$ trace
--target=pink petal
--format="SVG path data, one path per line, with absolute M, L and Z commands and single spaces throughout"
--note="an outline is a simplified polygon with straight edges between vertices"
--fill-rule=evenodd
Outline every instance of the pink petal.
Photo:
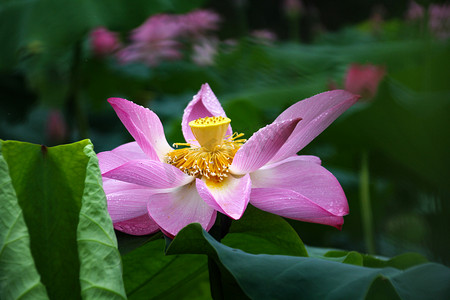
M 238 219 L 241 217 L 247 206 L 249 201 L 251 186 L 251 182 L 249 174 L 247 174 L 240 178 L 236 178 L 233 176 L 229 176 L 220 183 L 212 183 L 203 181 L 199 179 L 196 180 L 197 191 L 206 203 L 218 211 L 229 216 L 234 219 Z
M 142 186 L 106 178 L 103 178 L 103 186 L 107 200 L 108 211 L 112 219 L 113 223 L 129 220 L 147 213 L 147 203 L 154 192 L 150 189 Z
M 325 210 L 336 216 L 342 216 L 348 214 L 348 205 L 345 194 L 336 178 L 327 170 L 312 160 L 306 160 L 301 156 L 294 156 L 280 162 L 267 166 L 256 171 L 251 174 L 253 188 L 280 188 L 292 190 L 298 193 Z
M 342 216 L 336 216 L 321 207 L 304 196 L 291 190 L 278 188 L 253 188 L 251 194 L 250 203 L 259 209 L 285 217 L 297 220 L 334 226 L 340 230 L 344 221 Z
M 226 117 L 225 111 L 223 109 L 220 103 L 207 83 L 202 85 L 202 86 L 199 92 L 194 96 L 192 101 L 188 105 L 184 111 L 182 122 L 182 129 L 185 140 L 190 143 L 197 144 L 195 141 L 195 138 L 188 124 L 191 121 L 201 118 L 205 117 L 220 116 Z M 226 135 L 231 136 L 232 132 L 231 126 L 229 126 Z
M 109 98 L 108 100 L 116 112 L 121 121 L 142 149 L 144 153 L 148 155 L 150 159 L 157 160 L 162 160 L 165 155 L 172 150 L 172 149 L 167 142 L 164 134 L 163 127 L 157 115 L 150 110 L 127 100 L 119 98 Z
M 99 166 L 102 174 L 103 174 L 129 161 L 125 158 L 112 152 L 113 151 L 106 151 L 104 152 L 98 153 L 97 155 L 99 162 Z
M 279 161 L 290 156 L 294 155 L 303 148 L 327 127 L 340 115 L 357 101 L 359 97 L 343 90 L 334 90 L 319 94 L 294 104 L 279 115 L 275 122 L 296 118 L 301 118 L 302 120 L 297 126 L 292 134 L 276 155 L 272 158 L 272 162 Z
M 189 184 L 165 193 L 160 193 L 153 195 L 151 200 L 148 204 L 148 211 L 151 217 L 160 227 L 163 231 L 169 233 L 169 235 L 175 236 L 181 229 L 191 223 L 200 223 L 205 230 L 209 230 L 215 222 L 216 212 L 212 207 L 205 203 L 198 193 L 194 184 Z
M 171 188 L 181 186 L 193 181 L 194 177 L 187 175 L 172 165 L 152 160 L 136 160 L 134 161 L 130 161 L 118 167 L 103 174 L 104 177 L 144 186 L 151 188 L 160 189 Z
M 107 172 L 123 164 L 128 161 L 134 160 L 145 159 L 149 159 L 149 157 L 144 153 L 136 142 L 129 142 L 131 143 L 124 144 L 116 148 L 111 151 L 107 151 L 96 154 L 99 160 L 99 164 L 102 174 Z
M 234 174 L 247 174 L 260 168 L 270 161 L 288 139 L 291 134 L 301 119 L 297 118 L 273 123 L 261 129 L 252 135 L 252 136 L 237 152 L 230 167 L 230 172 Z
M 153 233 L 158 231 L 159 227 L 149 216 L 146 211 L 145 214 L 129 220 L 121 222 L 114 223 L 114 227 L 115 229 L 128 234 L 137 235 L 145 235 Z
M 298 156 L 294 156 L 290 158 L 292 158 L 294 157 L 299 160 L 307 161 L 315 163 L 319 165 L 321 165 L 321 159 L 319 157 L 311 155 L 300 155 Z
M 119 146 L 111 151 L 130 160 L 145 159 L 149 159 L 147 155 L 144 153 L 140 147 L 137 142 L 130 142 Z

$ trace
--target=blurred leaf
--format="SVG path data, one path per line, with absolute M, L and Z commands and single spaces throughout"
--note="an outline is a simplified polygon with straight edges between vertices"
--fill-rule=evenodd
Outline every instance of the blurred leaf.
M 118 243 L 118 248 L 122 256 L 142 246 L 147 243 L 155 240 L 163 238 L 163 234 L 160 232 L 155 233 L 155 234 L 139 236 L 130 235 L 119 231 L 115 231 Z
M 405 253 L 389 259 L 387 258 L 379 257 L 366 254 L 361 254 L 357 252 L 314 247 L 308 246 L 307 248 L 308 254 L 312 257 L 320 258 L 330 260 L 339 261 L 345 263 L 356 264 L 362 266 L 374 268 L 379 268 L 392 267 L 397 269 L 404 270 L 417 265 L 427 263 L 428 261 L 425 257 L 417 253 Z
M 426 298 L 443 299 L 450 297 L 450 289 L 448 285 L 450 278 L 450 270 L 443 265 L 428 263 L 413 267 L 403 271 L 392 268 L 368 268 L 315 258 L 275 255 L 259 255 L 249 254 L 237 249 L 230 248 L 216 241 L 198 224 L 191 224 L 184 228 L 174 239 L 167 252 L 169 254 L 189 253 L 194 254 L 205 254 L 214 259 L 228 269 L 248 296 L 254 299 L 296 299 L 300 298 L 313 299 L 354 299 L 371 298 L 375 295 L 389 298 L 420 299 Z
M 205 0 L 187 1 L 174 0 L 170 1 L 160 0 L 139 0 L 133 1 L 133 5 L 119 0 L 86 0 L 82 1 L 68 0 L 63 2 L 56 0 L 34 0 L 24 1 L 5 1 L 0 4 L 0 42 L 5 46 L 0 49 L 1 58 L 10 58 L 1 60 L 0 69 L 13 66 L 17 59 L 19 49 L 22 55 L 29 56 L 45 54 L 40 59 L 50 61 L 57 58 L 53 55 L 64 55 L 76 41 L 80 41 L 93 27 L 104 26 L 116 31 L 128 31 L 138 26 L 154 13 L 169 12 L 179 13 L 188 11 L 201 5 Z
M 415 175 L 428 184 L 444 189 L 449 189 L 449 178 L 445 175 L 450 164 L 450 157 L 446 154 L 450 146 L 449 132 L 450 124 L 448 116 L 450 109 L 450 96 L 434 100 L 423 98 L 419 101 L 406 101 L 405 97 L 398 98 L 397 94 L 391 92 L 386 84 L 382 84 L 380 88 L 377 98 L 363 109 L 347 117 L 344 121 L 337 124 L 325 132 L 326 137 L 333 140 L 335 144 L 351 151 L 364 148 L 369 149 L 373 152 L 379 151 L 395 162 L 401 164 L 405 169 L 414 173 L 403 172 L 402 174 L 396 174 L 389 163 L 375 164 L 372 171 L 382 172 L 386 175 L 408 176 Z M 340 137 L 333 138 L 338 131 Z
M 387 260 L 379 259 L 376 257 L 368 255 L 363 255 L 364 261 L 364 266 L 377 268 L 392 267 L 402 270 L 418 265 L 423 264 L 429 261 L 423 256 L 417 253 L 405 253 L 400 255 L 399 255 Z
M 148 243 L 128 253 L 122 257 L 124 266 L 123 276 L 128 299 L 210 299 L 209 288 L 207 262 L 205 257 L 197 255 L 188 255 L 164 256 L 164 248 L 165 244 L 163 239 L 159 239 Z
M 174 94 L 179 94 L 187 91 L 198 90 L 201 84 L 207 82 L 212 86 L 214 86 L 216 79 L 216 74 L 206 67 L 200 67 L 190 62 L 182 61 L 177 61 L 173 62 L 163 63 L 156 67 L 155 67 L 149 84 L 154 91 L 162 95 L 169 93 Z
M 15 195 L 11 192 L 7 202 L 1 200 L 0 205 L 13 207 L 19 217 L 22 212 L 25 222 L 20 229 L 18 223 L 8 224 L 7 230 L 22 232 L 27 244 L 26 232 L 29 232 L 29 247 L 24 247 L 10 258 L 16 261 L 30 251 L 41 280 L 34 283 L 38 286 L 42 283 L 51 299 L 77 299 L 81 298 L 110 299 L 124 299 L 125 295 L 121 275 L 121 262 L 111 220 L 107 212 L 105 195 L 102 188 L 100 171 L 97 158 L 89 141 L 85 140 L 77 143 L 49 148 L 44 146 L 12 141 L 2 141 L 2 154 L 8 166 L 9 172 L 1 176 L 11 180 Z M 20 268 L 7 268 L 4 274 L 12 278 L 23 275 Z M 18 295 L 27 292 L 12 284 L 10 288 Z M 1 217 L 7 218 L 7 210 L 1 209 Z M 7 247 L 6 243 L 0 247 Z

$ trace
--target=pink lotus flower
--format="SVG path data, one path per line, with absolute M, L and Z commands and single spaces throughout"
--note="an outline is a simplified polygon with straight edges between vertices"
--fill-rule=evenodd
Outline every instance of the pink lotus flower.
M 384 77 L 386 72 L 384 67 L 368 64 L 366 65 L 352 64 L 348 70 L 346 75 L 345 82 L 345 89 L 352 93 L 361 95 L 362 98 L 367 99 L 371 99 L 376 95 L 380 81 Z
M 348 214 L 348 204 L 344 193 L 336 178 L 322 166 L 319 158 L 314 156 L 299 156 L 295 154 L 319 134 L 343 112 L 357 101 L 358 97 L 343 90 L 329 91 L 296 103 L 287 109 L 271 124 L 257 131 L 246 141 L 241 138 L 243 134 L 233 133 L 229 119 L 208 84 L 204 84 L 199 92 L 185 109 L 182 121 L 182 131 L 186 142 L 174 146 L 187 146 L 175 150 L 167 143 L 161 122 L 154 112 L 121 98 L 112 98 L 108 100 L 127 129 L 136 141 L 120 146 L 114 150 L 98 154 L 108 202 L 108 209 L 116 229 L 136 235 L 150 233 L 159 229 L 174 237 L 184 226 L 194 222 L 200 223 L 204 229 L 209 230 L 215 222 L 217 211 L 239 220 L 249 203 L 260 209 L 293 219 L 329 225 L 339 228 L 343 225 L 343 216 Z
M 90 39 L 91 47 L 95 55 L 100 56 L 104 56 L 112 53 L 117 50 L 120 46 L 120 42 L 117 34 L 108 30 L 104 27 L 98 27 L 90 33 Z

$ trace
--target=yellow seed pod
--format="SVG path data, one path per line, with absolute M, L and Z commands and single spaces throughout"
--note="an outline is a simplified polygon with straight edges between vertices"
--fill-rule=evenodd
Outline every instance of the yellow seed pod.
M 220 116 L 218 117 L 208 117 L 197 119 L 188 123 L 196 139 L 202 147 L 209 149 L 213 149 L 216 145 L 220 145 L 223 141 L 228 127 L 231 121 L 229 118 Z

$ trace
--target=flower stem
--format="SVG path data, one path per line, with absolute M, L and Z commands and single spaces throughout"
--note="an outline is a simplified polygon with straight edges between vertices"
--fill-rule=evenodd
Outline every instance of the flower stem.
M 210 290 L 212 298 L 216 300 L 225 299 L 223 287 L 222 282 L 222 276 L 219 265 L 215 260 L 208 256 L 208 266 L 210 286 Z M 218 218 L 219 224 L 218 228 L 213 228 L 210 232 L 215 239 L 220 242 L 223 237 L 228 233 L 231 225 L 231 219 L 227 216 L 218 212 Z
M 300 25 L 299 27 L 300 22 L 300 18 L 298 14 L 296 15 L 289 16 L 288 20 L 289 22 L 289 33 L 291 41 L 297 43 L 301 40 L 299 39 L 300 31 Z
M 81 55 L 82 51 L 81 42 L 77 42 L 74 47 L 72 62 L 70 73 L 70 80 L 68 93 L 67 100 L 67 104 L 69 108 L 69 111 L 73 111 L 75 115 L 75 121 L 78 134 L 80 138 L 88 138 L 88 124 L 87 117 L 80 102 L 80 97 L 78 97 L 78 93 L 80 86 L 81 67 L 82 59 Z
M 210 289 L 211 295 L 214 300 L 219 300 L 224 299 L 224 293 L 222 283 L 221 274 L 220 269 L 217 263 L 212 258 L 208 257 L 208 269 L 209 273 Z
M 369 167 L 368 154 L 367 150 L 364 150 L 361 157 L 360 183 L 360 192 L 361 210 L 361 214 L 363 226 L 363 230 L 366 248 L 367 252 L 370 254 L 375 254 L 376 251 L 375 246 L 373 225 L 373 221 L 371 205 L 370 199 L 369 178 Z

